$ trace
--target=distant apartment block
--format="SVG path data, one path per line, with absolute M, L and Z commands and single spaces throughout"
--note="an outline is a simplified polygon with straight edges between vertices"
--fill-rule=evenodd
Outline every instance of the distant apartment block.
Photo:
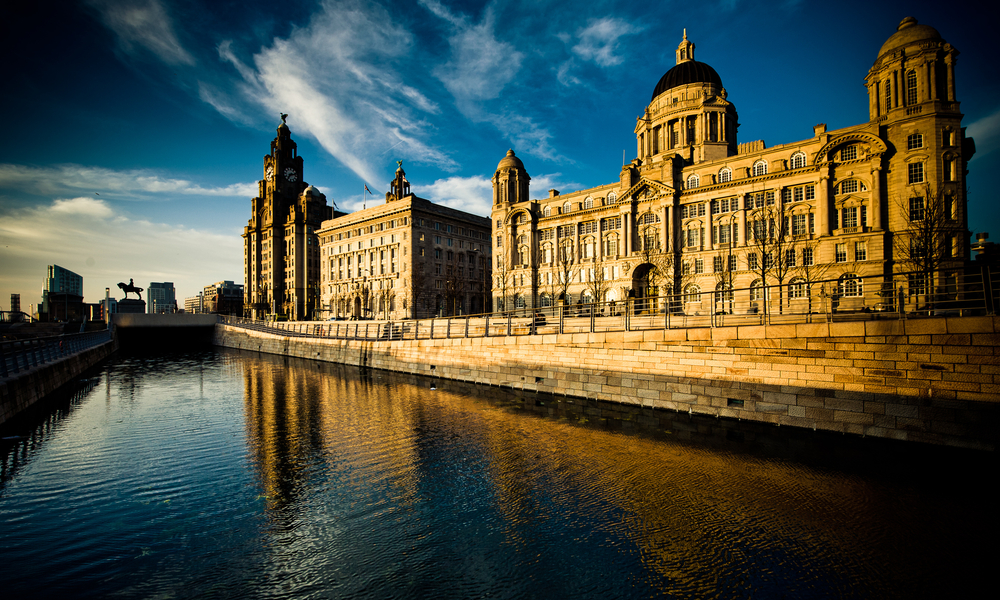
M 83 277 L 57 265 L 48 265 L 47 270 L 47 275 L 44 281 L 40 314 L 41 320 L 56 321 L 78 320 L 84 318 L 83 303 Z
M 174 284 L 171 282 L 151 282 L 147 288 L 147 312 L 151 314 L 162 313 L 172 313 L 176 311 L 177 307 Z

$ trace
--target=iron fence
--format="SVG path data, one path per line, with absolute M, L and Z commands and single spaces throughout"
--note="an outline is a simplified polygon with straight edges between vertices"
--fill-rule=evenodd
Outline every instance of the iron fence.
M 781 285 L 731 289 L 722 280 L 715 289 L 705 290 L 690 285 L 680 294 L 629 298 L 623 301 L 585 302 L 528 308 L 486 314 L 402 320 L 363 320 L 312 322 L 281 322 L 257 321 L 241 317 L 221 317 L 225 324 L 286 335 L 368 340 L 406 340 L 648 330 L 659 329 L 812 323 L 889 319 L 904 319 L 958 316 L 993 315 L 1000 300 L 1000 276 L 984 268 L 980 273 L 955 272 L 934 274 L 933 285 L 919 273 L 896 274 L 890 281 L 881 276 L 864 278 L 851 276 L 813 281 L 793 280 Z
M 111 341 L 113 333 L 109 330 L 4 342 L 0 343 L 0 377 L 9 377 L 30 369 L 49 363 L 56 362 L 74 353 Z

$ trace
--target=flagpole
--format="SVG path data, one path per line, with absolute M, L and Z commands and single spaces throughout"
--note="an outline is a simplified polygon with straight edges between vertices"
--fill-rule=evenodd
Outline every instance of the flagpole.
M 362 184 L 364 185 L 363 200 L 363 210 L 367 209 L 366 208 L 367 193 L 368 191 L 366 184 Z

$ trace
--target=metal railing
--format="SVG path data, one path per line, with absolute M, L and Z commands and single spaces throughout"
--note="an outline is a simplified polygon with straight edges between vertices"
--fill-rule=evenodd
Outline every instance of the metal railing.
M 985 269 L 980 273 L 937 273 L 934 288 L 920 283 L 926 280 L 913 273 L 896 274 L 894 280 L 885 282 L 883 277 L 827 279 L 809 282 L 791 280 L 782 285 L 733 289 L 702 290 L 689 287 L 682 294 L 630 299 L 618 301 L 525 308 L 487 314 L 400 320 L 369 320 L 294 322 L 257 321 L 240 317 L 222 316 L 222 323 L 281 335 L 366 340 L 407 340 L 622 331 L 810 323 L 959 316 L 992 315 L 1000 301 L 1000 276 Z
M 0 343 L 0 377 L 9 377 L 44 364 L 56 362 L 74 353 L 106 343 L 112 339 L 112 333 L 109 329 L 96 332 L 91 332 L 5 342 Z

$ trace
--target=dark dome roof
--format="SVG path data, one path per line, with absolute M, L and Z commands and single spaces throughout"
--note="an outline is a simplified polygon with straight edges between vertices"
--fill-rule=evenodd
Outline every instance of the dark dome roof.
M 692 83 L 712 83 L 722 88 L 722 81 L 717 72 L 709 65 L 698 61 L 688 60 L 676 65 L 665 73 L 659 81 L 654 90 L 651 100 L 655 98 L 662 93 L 672 88 Z

